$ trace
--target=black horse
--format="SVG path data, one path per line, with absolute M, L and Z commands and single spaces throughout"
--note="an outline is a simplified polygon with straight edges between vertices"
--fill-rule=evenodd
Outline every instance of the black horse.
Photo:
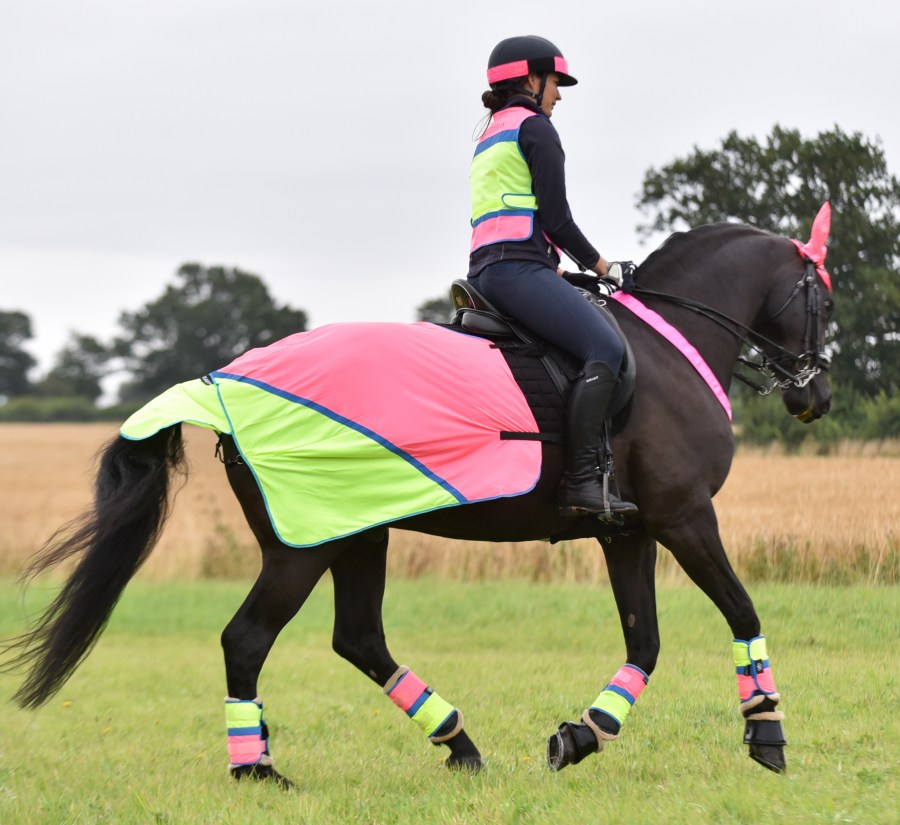
M 622 531 L 600 523 L 561 517 L 555 500 L 565 458 L 561 444 L 543 443 L 541 477 L 533 490 L 521 496 L 463 505 L 403 519 L 392 526 L 457 539 L 517 542 L 567 534 L 597 537 L 602 546 L 625 640 L 626 663 L 578 721 L 565 723 L 548 739 L 547 758 L 553 770 L 575 763 L 617 737 L 622 722 L 656 665 L 659 647 L 654 578 L 658 541 L 722 612 L 732 633 L 741 710 L 746 720 L 744 740 L 752 757 L 774 771 L 784 771 L 782 716 L 757 612 L 729 562 L 718 531 L 712 498 L 727 478 L 733 454 L 732 427 L 722 405 L 691 364 L 671 344 L 628 309 L 611 300 L 610 305 L 634 352 L 637 373 L 628 425 L 614 439 L 618 482 L 624 496 L 639 505 L 641 521 Z M 233 774 L 291 783 L 273 769 L 256 681 L 277 634 L 295 615 L 325 571 L 332 572 L 335 606 L 333 649 L 380 686 L 435 742 L 449 746 L 448 766 L 478 769 L 483 761 L 464 729 L 462 714 L 389 654 L 381 621 L 389 530 L 382 526 L 303 550 L 283 544 L 273 530 L 258 484 L 228 434 L 221 437 L 228 480 L 262 549 L 262 570 L 250 593 L 222 634 L 226 672 L 230 763 Z M 752 342 L 789 412 L 805 423 L 824 415 L 831 407 L 823 340 L 833 304 L 815 267 L 788 240 L 744 225 L 718 224 L 671 236 L 637 271 L 634 294 L 676 328 L 695 347 L 726 392 L 745 343 Z M 176 424 L 141 442 L 115 437 L 102 453 L 93 507 L 40 551 L 28 571 L 34 575 L 72 556 L 79 559 L 72 575 L 35 626 L 12 644 L 14 664 L 32 667 L 16 698 L 23 707 L 38 707 L 57 691 L 94 645 L 123 589 L 151 551 L 167 515 L 170 475 L 183 461 L 181 428 Z

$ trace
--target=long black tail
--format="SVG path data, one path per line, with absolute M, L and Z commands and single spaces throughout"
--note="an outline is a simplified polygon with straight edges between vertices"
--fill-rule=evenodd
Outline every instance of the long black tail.
M 71 557 L 80 557 L 74 570 L 57 596 L 29 631 L 6 647 L 14 656 L 4 669 L 31 668 L 15 699 L 20 706 L 35 708 L 52 698 L 95 645 L 127 583 L 145 561 L 155 545 L 168 514 L 170 470 L 186 470 L 180 423 L 140 442 L 116 437 L 103 450 L 96 479 L 94 503 L 84 514 L 58 530 L 32 561 L 24 576 L 29 579 Z

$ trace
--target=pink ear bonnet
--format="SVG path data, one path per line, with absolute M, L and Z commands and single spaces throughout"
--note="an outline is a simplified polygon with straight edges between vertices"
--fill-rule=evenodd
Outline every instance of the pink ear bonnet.
M 793 238 L 792 241 L 804 259 L 811 261 L 816 265 L 816 269 L 818 274 L 830 293 L 832 289 L 831 277 L 824 266 L 827 250 L 826 244 L 829 236 L 831 220 L 831 208 L 829 202 L 825 202 L 820 209 L 812 225 L 810 240 L 805 245 Z

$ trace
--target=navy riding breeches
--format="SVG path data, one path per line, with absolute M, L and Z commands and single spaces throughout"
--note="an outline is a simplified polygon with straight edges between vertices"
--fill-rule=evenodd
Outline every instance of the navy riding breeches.
M 604 317 L 573 287 L 548 267 L 531 261 L 511 260 L 488 265 L 477 275 L 469 279 L 478 291 L 503 313 L 524 325 L 538 336 L 580 358 L 584 364 L 594 361 L 605 362 L 614 374 L 618 374 L 624 354 L 624 348 L 617 334 Z

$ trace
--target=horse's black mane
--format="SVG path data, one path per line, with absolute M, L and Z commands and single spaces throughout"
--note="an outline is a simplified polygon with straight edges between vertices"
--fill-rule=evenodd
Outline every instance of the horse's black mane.
M 682 266 L 686 259 L 694 263 L 704 255 L 703 248 L 713 244 L 720 245 L 725 237 L 738 237 L 744 235 L 766 236 L 770 233 L 746 224 L 730 222 L 721 222 L 705 225 L 686 231 L 673 232 L 646 259 L 637 269 L 636 280 L 640 281 L 642 275 L 648 275 L 657 271 L 665 271 L 670 272 Z

